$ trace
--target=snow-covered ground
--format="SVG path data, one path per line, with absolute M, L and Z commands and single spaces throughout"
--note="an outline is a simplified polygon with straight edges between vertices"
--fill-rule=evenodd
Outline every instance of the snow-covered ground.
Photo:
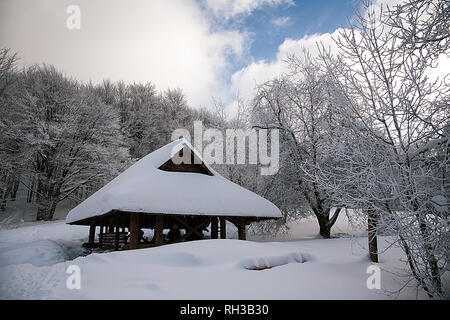
M 156 248 L 117 252 L 94 252 L 86 256 L 89 252 L 79 246 L 87 239 L 88 227 L 66 225 L 62 220 L 0 231 L 0 299 L 6 299 L 391 299 L 398 296 L 386 293 L 399 289 L 403 282 L 404 256 L 400 249 L 392 247 L 382 254 L 379 265 L 381 269 L 381 290 L 368 290 L 366 283 L 368 277 L 367 268 L 370 264 L 366 248 L 367 237 L 348 237 L 329 239 L 307 239 L 315 236 L 314 220 L 304 220 L 291 226 L 290 234 L 277 238 L 254 241 L 242 241 L 234 239 L 220 240 L 204 240 L 168 245 Z M 71 264 L 80 267 L 81 288 L 70 290 L 65 286 L 69 275 L 66 271 Z M 405 299 L 426 298 L 422 292 L 411 286 L 403 290 L 399 297 Z M 341 219 L 334 232 L 341 234 L 344 230 L 345 220 Z M 388 238 L 381 237 L 379 245 L 382 250 L 387 244 Z M 273 267 L 265 270 L 249 270 L 267 266 Z M 229 234 L 232 238 L 234 229 L 230 228 Z

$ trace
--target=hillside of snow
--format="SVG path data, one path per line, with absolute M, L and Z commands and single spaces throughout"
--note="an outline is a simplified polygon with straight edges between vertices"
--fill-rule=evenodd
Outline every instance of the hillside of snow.
M 282 240 L 273 241 L 207 240 L 193 241 L 154 248 L 115 252 L 89 251 L 80 247 L 86 241 L 88 228 L 81 226 L 70 226 L 58 221 L 0 231 L 0 299 L 7 299 L 390 299 L 398 297 L 404 299 L 425 298 L 424 294 L 412 284 L 399 295 L 388 293 L 397 291 L 402 285 L 405 263 L 403 254 L 399 248 L 391 247 L 381 255 L 379 265 L 381 269 L 381 289 L 369 290 L 366 285 L 368 276 L 367 267 L 371 265 L 366 248 L 367 237 L 352 237 L 328 239 Z M 70 275 L 66 271 L 71 264 L 80 267 L 81 289 L 69 290 L 65 284 Z M 379 246 L 382 250 L 387 247 L 389 238 L 381 237 Z M 301 229 L 300 224 L 293 231 Z

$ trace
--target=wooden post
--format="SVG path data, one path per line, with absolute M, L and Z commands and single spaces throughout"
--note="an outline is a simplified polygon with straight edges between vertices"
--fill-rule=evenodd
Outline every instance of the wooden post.
M 164 228 L 163 219 L 163 215 L 156 215 L 155 220 L 155 230 L 154 228 L 155 244 L 157 246 L 159 246 L 163 244 L 163 226 Z
M 89 243 L 91 247 L 93 247 L 95 240 L 95 230 L 96 232 L 95 218 L 92 218 L 89 233 Z
M 103 244 L 103 233 L 104 223 L 104 219 L 105 218 L 101 217 L 100 229 L 99 238 L 99 248 L 102 248 Z
M 121 230 L 122 232 L 126 232 L 126 216 L 127 215 L 123 214 L 121 216 Z
M 218 224 L 217 217 L 212 217 L 211 220 L 211 238 L 214 239 L 218 239 Z
M 114 250 L 117 251 L 119 250 L 119 216 L 117 212 L 115 212 L 115 235 Z
M 222 239 L 226 239 L 226 221 L 225 217 L 221 217 L 220 220 L 220 238 Z
M 240 217 L 238 220 L 238 236 L 239 240 L 246 240 L 246 233 L 245 222 L 244 218 Z
M 369 244 L 368 244 L 370 259 L 373 262 L 378 263 L 378 259 L 377 240 L 377 218 L 376 214 L 373 209 L 369 209 L 368 212 L 368 240 Z
M 140 231 L 139 224 L 139 215 L 135 213 L 131 213 L 130 216 L 130 244 L 129 248 L 132 249 L 138 249 L 139 247 L 139 229 Z

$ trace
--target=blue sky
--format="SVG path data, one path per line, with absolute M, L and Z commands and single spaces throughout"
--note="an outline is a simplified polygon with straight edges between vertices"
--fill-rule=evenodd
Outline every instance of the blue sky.
M 296 0 L 294 5 L 282 4 L 278 6 L 270 6 L 266 5 L 254 10 L 251 14 L 243 18 L 239 17 L 235 20 L 228 21 L 228 27 L 234 26 L 251 33 L 252 44 L 250 50 L 251 56 L 258 60 L 261 59 L 271 59 L 275 58 L 278 47 L 286 38 L 299 39 L 307 35 L 319 33 L 333 32 L 335 29 L 347 26 L 347 18 L 353 16 L 353 9 L 358 7 L 358 1 L 352 0 L 317 0 L 313 1 L 303 0 Z M 279 21 L 281 25 L 275 25 L 276 21 Z

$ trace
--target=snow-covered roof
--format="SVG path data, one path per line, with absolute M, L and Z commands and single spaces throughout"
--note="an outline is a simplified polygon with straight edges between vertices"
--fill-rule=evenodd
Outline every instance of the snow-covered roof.
M 234 216 L 278 218 L 282 215 L 280 210 L 271 202 L 248 190 L 224 178 L 207 164 L 203 163 L 213 175 L 190 172 L 178 172 L 164 171 L 158 168 L 172 158 L 174 154 L 187 147 L 193 151 L 197 157 L 201 158 L 200 154 L 184 139 L 179 139 L 166 145 L 144 157 L 69 212 L 66 218 L 66 223 L 72 223 L 92 217 L 102 215 L 115 210 L 134 212 L 191 215 Z

